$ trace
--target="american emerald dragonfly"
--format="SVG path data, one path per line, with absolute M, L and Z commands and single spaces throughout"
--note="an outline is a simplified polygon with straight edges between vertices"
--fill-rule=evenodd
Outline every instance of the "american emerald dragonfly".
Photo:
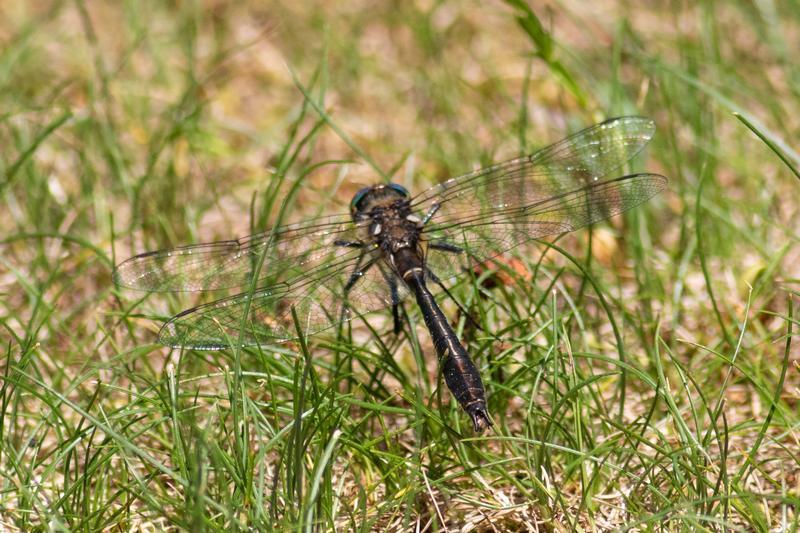
M 483 262 L 527 241 L 569 232 L 613 216 L 641 204 L 666 188 L 666 177 L 643 172 L 618 177 L 614 175 L 652 139 L 656 126 L 651 119 L 627 116 L 606 120 L 529 155 L 450 179 L 415 195 L 396 183 L 383 183 L 359 190 L 352 199 L 349 214 L 335 215 L 279 227 L 239 239 L 200 244 L 140 254 L 123 262 L 115 269 L 114 280 L 118 286 L 147 291 L 210 291 L 251 287 L 256 276 L 256 289 L 189 309 L 169 320 L 161 329 L 157 341 L 168 346 L 204 350 L 275 343 L 298 337 L 291 315 L 293 309 L 305 333 L 319 332 L 360 314 L 392 307 L 396 333 L 401 329 L 399 305 L 409 294 L 416 300 L 433 342 L 447 387 L 473 421 L 474 431 L 481 432 L 493 423 L 488 415 L 485 391 L 479 372 L 436 301 L 434 293 Z

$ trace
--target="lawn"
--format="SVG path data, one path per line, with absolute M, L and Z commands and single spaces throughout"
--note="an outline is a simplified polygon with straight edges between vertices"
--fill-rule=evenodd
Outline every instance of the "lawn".
M 800 164 L 800 5 L 797 1 L 599 2 L 377 2 L 133 1 L 106 2 L 6 0 L 0 11 L 0 531 L 308 530 L 365 531 L 654 530 L 797 531 L 800 527 Z M 481 370 L 495 427 L 479 436 L 444 384 L 429 335 L 413 302 L 404 303 L 404 331 L 394 335 L 390 311 L 374 312 L 298 342 L 213 352 L 171 349 L 155 343 L 159 326 L 173 314 L 220 294 L 153 294 L 117 288 L 111 280 L 114 264 L 144 251 L 246 235 L 318 215 L 343 213 L 360 187 L 390 179 L 414 192 L 485 165 L 533 152 L 591 124 L 622 114 L 653 118 L 658 133 L 631 169 L 666 175 L 669 190 L 630 212 L 580 231 L 517 248 L 477 275 L 466 276 L 450 290 L 474 318 L 474 323 L 444 294 L 438 301 Z

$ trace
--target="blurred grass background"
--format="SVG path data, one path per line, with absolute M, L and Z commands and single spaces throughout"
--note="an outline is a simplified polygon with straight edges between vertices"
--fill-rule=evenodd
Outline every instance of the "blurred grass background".
M 798 297 L 800 290 L 800 186 L 796 138 L 800 129 L 800 5 L 797 1 L 663 2 L 293 2 L 7 1 L 0 5 L 0 526 L 7 530 L 301 529 L 372 530 L 797 530 L 800 499 Z M 232 353 L 180 353 L 152 344 L 159 322 L 188 304 L 116 289 L 109 278 L 114 263 L 145 250 L 247 234 L 272 224 L 288 191 L 287 219 L 343 211 L 356 189 L 389 176 L 413 191 L 490 163 L 530 152 L 594 122 L 623 113 L 653 117 L 660 130 L 639 166 L 670 177 L 670 191 L 628 215 L 545 246 L 519 250 L 496 290 L 465 282 L 456 292 L 500 341 L 459 321 L 459 330 L 482 369 L 496 433 L 473 439 L 463 415 L 440 384 L 428 335 L 415 326 L 394 338 L 381 314 L 303 344 Z

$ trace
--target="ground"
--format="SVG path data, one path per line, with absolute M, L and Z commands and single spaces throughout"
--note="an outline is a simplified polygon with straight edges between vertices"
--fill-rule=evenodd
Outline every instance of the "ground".
M 690 530 L 797 531 L 799 522 L 800 272 L 800 161 L 795 142 L 800 132 L 800 9 L 792 2 L 408 2 L 44 1 L 8 0 L 0 9 L 0 530 L 448 530 L 453 531 Z M 625 215 L 563 237 L 517 249 L 483 271 L 488 280 L 468 276 L 452 290 L 480 325 L 479 330 L 445 297 L 440 302 L 483 372 L 495 428 L 478 437 L 441 382 L 434 352 L 418 312 L 408 303 L 405 331 L 394 336 L 389 312 L 374 313 L 300 342 L 236 351 L 176 351 L 154 343 L 161 322 L 207 295 L 180 297 L 123 290 L 112 284 L 112 266 L 136 252 L 245 235 L 319 214 L 346 212 L 354 192 L 387 176 L 413 191 L 483 166 L 525 154 L 607 117 L 629 114 L 651 117 L 659 131 L 634 168 L 668 176 L 669 190 Z

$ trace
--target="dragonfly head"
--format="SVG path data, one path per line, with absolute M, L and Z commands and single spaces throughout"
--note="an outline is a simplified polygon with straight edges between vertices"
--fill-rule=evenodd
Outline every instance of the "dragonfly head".
M 362 188 L 355 194 L 351 202 L 350 207 L 351 214 L 356 220 L 376 207 L 381 207 L 390 205 L 398 200 L 409 198 L 409 191 L 400 185 L 393 183 L 381 184 Z

